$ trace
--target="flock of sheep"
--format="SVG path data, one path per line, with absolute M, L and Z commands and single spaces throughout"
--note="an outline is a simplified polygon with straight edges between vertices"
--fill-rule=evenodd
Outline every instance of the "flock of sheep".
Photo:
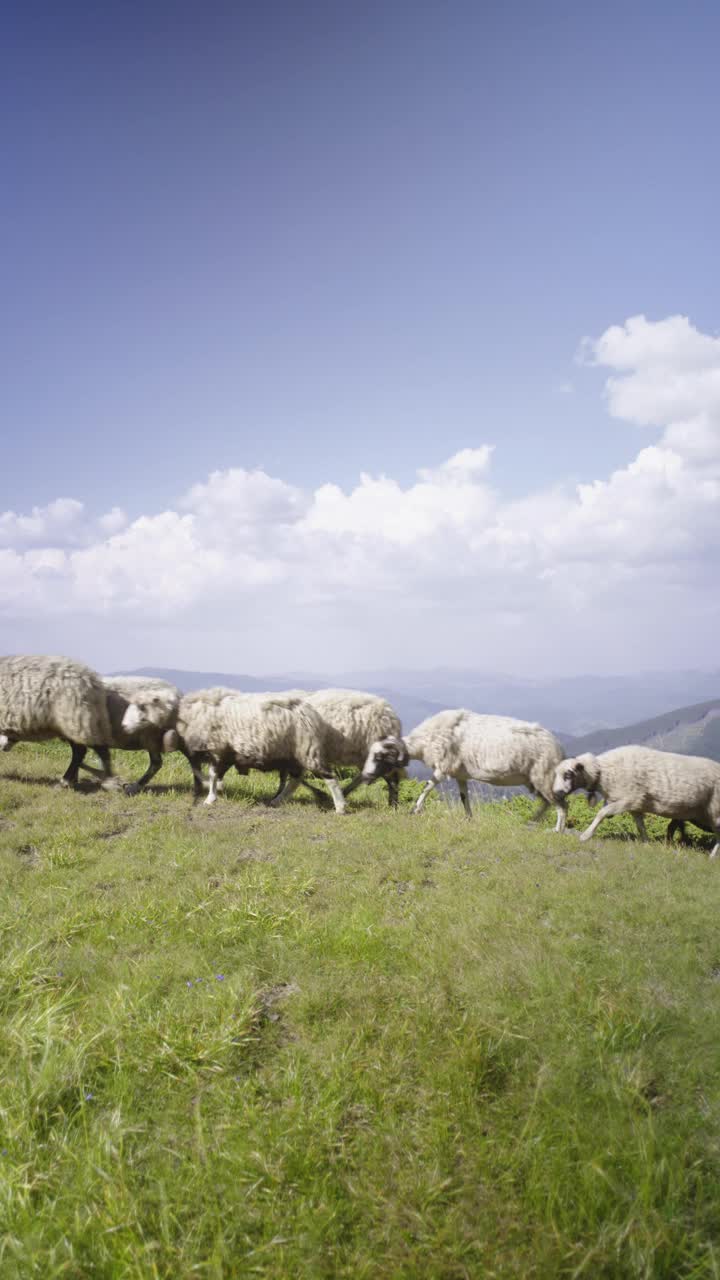
M 560 741 L 549 731 L 534 723 L 459 709 L 440 712 L 403 737 L 399 718 L 387 700 L 369 693 L 338 689 L 256 694 L 220 687 L 184 694 L 164 680 L 142 677 L 102 677 L 81 663 L 63 657 L 17 656 L 0 658 L 0 750 L 8 751 L 16 742 L 63 738 L 71 747 L 71 761 L 60 782 L 75 787 L 81 768 L 96 776 L 104 786 L 121 786 L 112 774 L 111 749 L 148 751 L 149 765 L 142 778 L 124 789 L 134 795 L 161 769 L 164 752 L 180 750 L 192 769 L 196 799 L 206 792 L 205 804 L 214 804 L 225 773 L 233 766 L 243 775 L 251 769 L 280 772 L 280 786 L 271 803 L 279 806 L 302 784 L 321 795 L 307 775 L 323 780 L 338 814 L 345 811 L 346 799 L 359 784 L 385 780 L 390 806 L 397 807 L 399 781 L 410 760 L 420 761 L 433 772 L 412 810 L 419 813 L 432 787 L 448 778 L 457 780 L 464 809 L 470 816 L 469 779 L 501 786 L 525 786 L 540 799 L 536 819 L 553 803 L 557 812 L 556 833 L 565 830 L 568 796 L 577 789 L 605 801 L 580 839 L 589 839 L 605 816 L 632 812 L 641 838 L 645 839 L 644 813 L 670 817 L 669 838 L 688 820 L 717 836 L 711 858 L 720 851 L 720 762 L 634 746 L 565 759 Z M 334 769 L 354 765 L 359 773 L 342 787 Z M 95 751 L 102 768 L 85 764 L 87 749 Z M 202 765 L 208 766 L 208 782 L 203 778 Z

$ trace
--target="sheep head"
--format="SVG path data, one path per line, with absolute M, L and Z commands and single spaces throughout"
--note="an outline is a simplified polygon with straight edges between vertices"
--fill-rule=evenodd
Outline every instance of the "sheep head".
M 576 790 L 587 790 L 589 794 L 597 788 L 599 772 L 596 757 L 590 753 L 586 753 L 580 756 L 566 759 L 560 762 L 556 769 L 553 781 L 553 794 L 557 800 L 562 800 Z

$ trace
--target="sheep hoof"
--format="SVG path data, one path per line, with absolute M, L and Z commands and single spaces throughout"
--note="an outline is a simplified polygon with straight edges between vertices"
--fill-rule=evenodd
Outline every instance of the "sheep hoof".
M 208 795 L 202 803 L 206 806 L 211 806 L 215 802 L 214 797 Z
M 138 782 L 131 783 L 125 784 L 124 789 L 126 795 L 133 796 L 139 794 L 142 789 Z

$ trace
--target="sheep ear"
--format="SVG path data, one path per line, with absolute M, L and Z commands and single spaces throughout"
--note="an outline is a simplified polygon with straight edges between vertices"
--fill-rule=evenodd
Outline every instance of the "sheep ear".
M 576 773 L 584 773 L 585 771 L 584 766 L 581 761 L 577 761 L 574 767 Z

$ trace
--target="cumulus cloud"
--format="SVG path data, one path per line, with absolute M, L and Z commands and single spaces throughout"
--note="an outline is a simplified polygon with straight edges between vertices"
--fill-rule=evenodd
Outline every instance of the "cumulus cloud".
M 542 490 L 511 501 L 503 500 L 492 482 L 493 445 L 481 442 L 420 470 L 409 485 L 385 475 L 363 474 L 349 491 L 329 482 L 309 493 L 261 470 L 219 469 L 190 488 L 168 509 L 130 521 L 120 507 L 93 519 L 79 499 L 63 498 L 25 514 L 0 514 L 0 615 L 43 619 L 77 614 L 190 625 L 215 619 L 242 630 L 246 618 L 286 619 L 288 660 L 301 625 L 312 635 L 307 619 L 323 619 L 309 643 L 321 664 L 330 661 L 322 637 L 344 635 L 354 662 L 379 629 L 384 638 L 382 657 L 373 643 L 373 663 L 413 652 L 416 662 L 427 661 L 431 649 L 443 663 L 499 661 L 507 643 L 530 664 L 539 651 L 591 634 L 590 609 L 622 630 L 641 612 L 660 655 L 661 627 L 669 636 L 668 608 L 704 621 L 714 617 L 715 557 L 720 550 L 720 339 L 701 333 L 680 315 L 656 322 L 638 315 L 581 344 L 581 361 L 607 371 L 605 396 L 611 415 L 654 432 L 630 464 L 590 483 Z M 401 612 L 406 621 L 403 636 L 392 624 Z
M 104 534 L 111 533 L 122 527 L 128 519 L 119 506 L 95 520 L 88 517 L 83 503 L 75 499 L 62 497 L 44 506 L 35 506 L 29 514 L 20 514 L 10 510 L 0 513 L 0 547 L 23 547 L 52 545 L 58 547 L 81 545 L 91 542 Z

